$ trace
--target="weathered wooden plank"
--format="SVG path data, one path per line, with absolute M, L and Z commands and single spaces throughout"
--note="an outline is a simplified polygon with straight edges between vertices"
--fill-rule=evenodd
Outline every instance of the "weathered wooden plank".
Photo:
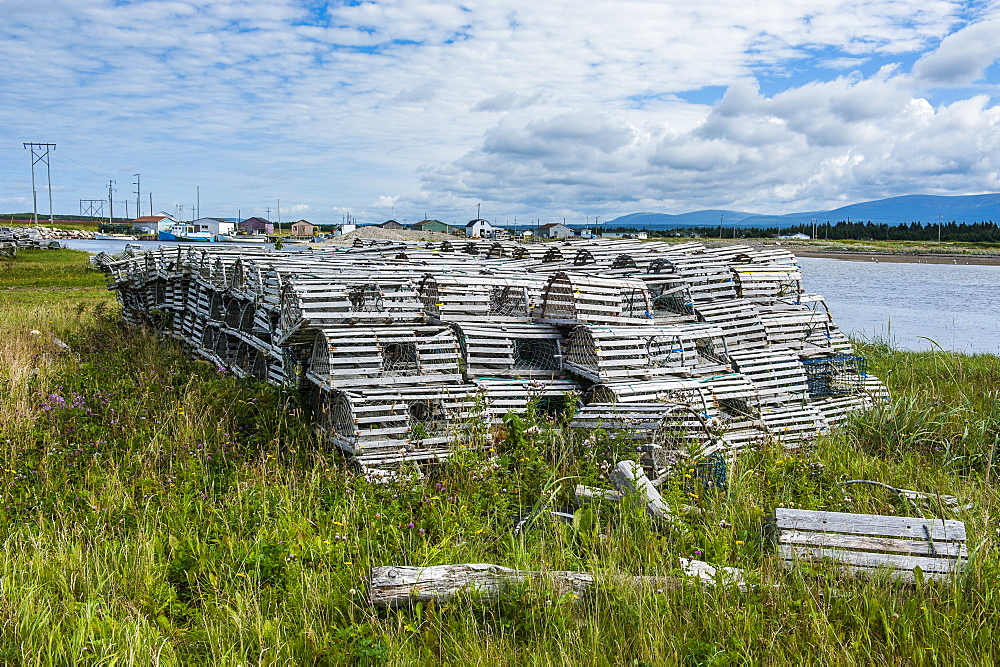
M 808 547 L 789 545 L 780 545 L 778 552 L 781 559 L 794 560 L 814 560 L 831 559 L 843 564 L 869 568 L 885 568 L 901 570 L 912 570 L 918 566 L 925 572 L 947 573 L 955 571 L 960 566 L 962 561 L 956 558 L 910 556 L 897 554 L 877 553 L 817 547 Z
M 808 547 L 822 547 L 847 550 L 870 551 L 908 555 L 953 558 L 968 558 L 968 549 L 966 543 L 934 541 L 923 539 L 896 539 L 867 535 L 863 536 L 843 533 L 811 532 L 783 529 L 780 534 L 779 541 L 782 545 Z
M 926 538 L 945 541 L 966 541 L 965 523 L 950 519 L 925 519 L 913 517 L 902 517 L 801 510 L 786 508 L 777 508 L 775 512 L 776 526 L 780 529 L 788 529 L 804 531 L 840 532 L 861 535 L 917 539 Z

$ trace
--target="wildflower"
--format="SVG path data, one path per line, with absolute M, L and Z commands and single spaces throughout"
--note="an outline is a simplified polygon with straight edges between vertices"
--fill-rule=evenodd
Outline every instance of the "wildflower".
M 247 577 L 248 576 L 244 573 L 240 572 L 241 573 L 237 573 L 236 576 L 245 577 Z
M 736 545 L 744 545 L 744 541 L 742 540 L 736 540 Z

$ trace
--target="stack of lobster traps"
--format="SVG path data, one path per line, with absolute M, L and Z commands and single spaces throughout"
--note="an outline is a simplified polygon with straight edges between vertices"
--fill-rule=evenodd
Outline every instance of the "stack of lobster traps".
M 570 426 L 586 430 L 600 429 L 638 443 L 654 467 L 664 467 L 681 449 L 716 448 L 732 456 L 744 448 L 772 438 L 792 446 L 817 436 L 887 394 L 834 322 L 822 297 L 803 291 L 801 271 L 788 251 L 737 246 L 709 248 L 697 243 L 580 240 L 530 245 L 472 240 L 425 243 L 359 243 L 350 249 L 281 251 L 239 246 L 176 246 L 95 257 L 118 296 L 126 323 L 152 328 L 183 343 L 191 353 L 229 372 L 305 393 L 311 401 L 315 430 L 326 441 L 370 469 L 444 459 L 461 447 L 489 441 L 483 434 L 510 414 L 525 413 L 534 404 L 553 414 L 570 409 Z

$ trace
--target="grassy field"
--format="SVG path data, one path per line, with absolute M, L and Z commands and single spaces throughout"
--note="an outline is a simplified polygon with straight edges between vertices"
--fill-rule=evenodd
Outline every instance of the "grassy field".
M 346 664 L 416 663 L 487 664 L 995 664 L 1000 658 L 1000 565 L 996 545 L 1000 499 L 992 464 L 1000 428 L 1000 363 L 997 357 L 898 352 L 876 344 L 862 350 L 895 394 L 890 405 L 855 418 L 845 429 L 792 453 L 771 445 L 745 455 L 729 471 L 729 493 L 720 496 L 687 485 L 683 467 L 666 486 L 668 503 L 693 506 L 676 529 L 661 531 L 632 503 L 599 509 L 594 520 L 571 525 L 539 521 L 519 535 L 511 527 L 529 508 L 567 507 L 575 483 L 601 484 L 606 463 L 626 454 L 623 444 L 597 436 L 585 438 L 538 414 L 477 435 L 478 450 L 463 450 L 447 464 L 382 485 L 359 476 L 311 434 L 300 399 L 272 387 L 227 376 L 208 364 L 191 361 L 175 344 L 119 325 L 116 304 L 82 253 L 64 250 L 21 252 L 15 260 L 0 260 L 0 484 L 0 662 L 14 664 Z M 909 515 L 916 509 L 882 488 L 839 485 L 856 477 L 956 496 L 974 507 L 956 516 L 967 523 L 972 558 L 967 571 L 950 583 L 911 585 L 845 576 L 834 567 L 782 568 L 760 529 L 776 506 Z M 372 566 L 485 562 L 531 570 L 582 570 L 599 574 L 676 575 L 679 555 L 745 568 L 750 590 L 688 586 L 660 590 L 599 587 L 579 601 L 536 586 L 511 589 L 495 604 L 469 599 L 392 611 L 372 609 L 364 596 Z

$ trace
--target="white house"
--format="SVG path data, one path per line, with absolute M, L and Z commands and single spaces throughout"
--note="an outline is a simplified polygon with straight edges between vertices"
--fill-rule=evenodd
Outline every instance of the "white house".
M 544 238 L 552 238 L 559 239 L 573 236 L 573 230 L 564 224 L 558 223 L 548 223 L 537 228 L 537 236 Z
M 501 229 L 492 225 L 486 219 L 476 219 L 469 222 L 465 227 L 465 236 L 471 238 L 493 238 Z
M 195 220 L 191 223 L 194 228 L 193 232 L 197 234 L 208 234 L 213 236 L 220 234 L 228 234 L 234 232 L 237 224 L 233 221 L 228 219 L 204 217 Z

